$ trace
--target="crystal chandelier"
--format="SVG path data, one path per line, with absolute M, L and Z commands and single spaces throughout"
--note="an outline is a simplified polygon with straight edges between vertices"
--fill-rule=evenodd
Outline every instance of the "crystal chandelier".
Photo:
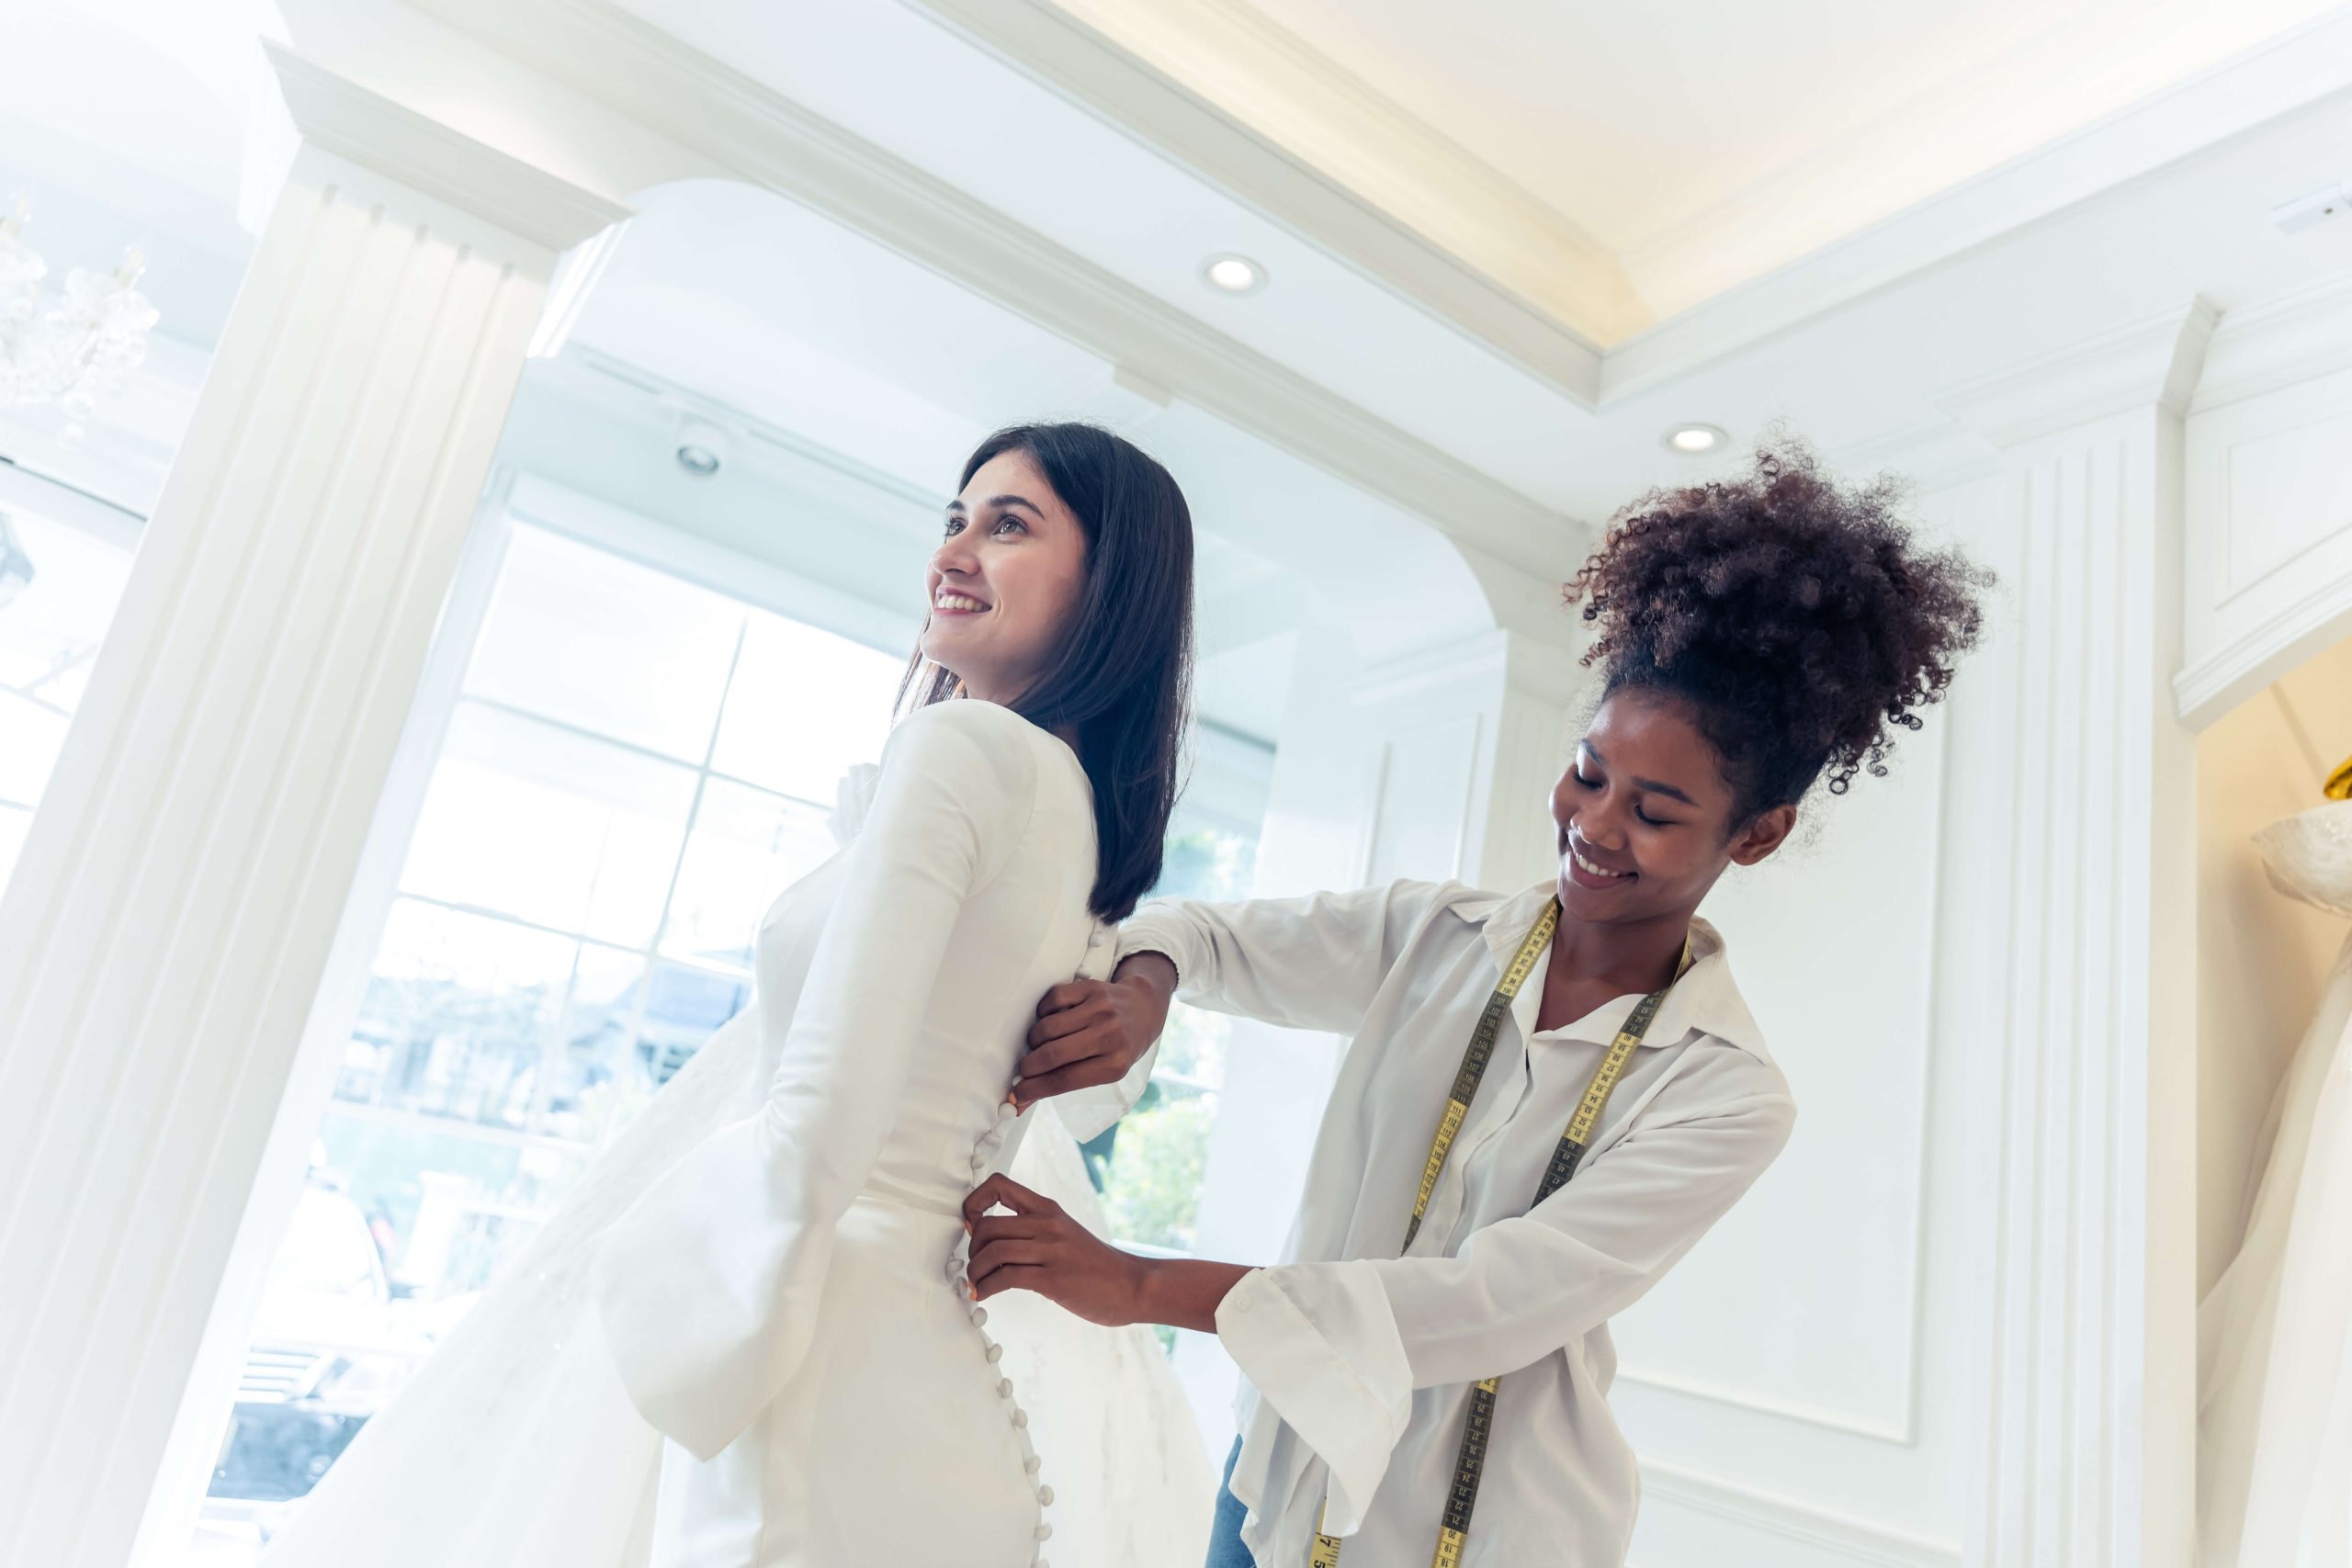
M 141 362 L 158 312 L 134 285 L 144 268 L 144 255 L 133 246 L 111 275 L 78 268 L 68 274 L 62 295 L 42 288 L 48 264 L 20 239 L 30 204 L 20 197 L 14 213 L 0 220 L 0 406 L 55 403 L 66 420 L 63 438 L 75 439 L 97 399 L 119 390 L 125 375 Z

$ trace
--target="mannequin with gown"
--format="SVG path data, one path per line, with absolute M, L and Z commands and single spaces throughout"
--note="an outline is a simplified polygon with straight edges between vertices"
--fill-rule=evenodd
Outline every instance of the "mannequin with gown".
M 2262 1131 L 2268 1150 L 2240 1249 L 2199 1307 L 2199 1568 L 2336 1568 L 2352 1562 L 2352 936 L 2348 938 L 2327 979 L 2315 1017 L 2293 1056 Z M 2283 895 L 2352 918 L 2352 760 L 2327 782 L 2330 803 L 2272 825 L 2255 836 L 2270 880 Z

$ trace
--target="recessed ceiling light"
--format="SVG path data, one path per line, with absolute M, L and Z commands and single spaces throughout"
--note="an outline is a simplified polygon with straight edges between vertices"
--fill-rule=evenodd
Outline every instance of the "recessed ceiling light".
M 707 479 L 718 474 L 729 455 L 730 443 L 726 430 L 708 421 L 687 414 L 680 420 L 674 438 L 673 454 L 678 464 L 689 475 L 697 479 Z
M 1238 295 L 1251 294 L 1261 290 L 1266 284 L 1267 275 L 1261 265 L 1249 258 L 1232 254 L 1211 255 L 1202 265 L 1202 277 L 1213 287 L 1223 292 Z
M 1705 423 L 1685 423 L 1670 427 L 1663 435 L 1662 442 L 1670 451 L 1688 456 L 1701 455 L 1718 449 L 1729 441 L 1728 434 L 1721 427 Z

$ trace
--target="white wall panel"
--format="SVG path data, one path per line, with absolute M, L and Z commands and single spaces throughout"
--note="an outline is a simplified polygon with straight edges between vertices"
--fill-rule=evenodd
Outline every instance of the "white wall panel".
M 1374 755 L 1375 783 L 1364 883 L 1377 885 L 1408 876 L 1453 875 L 1462 873 L 1473 779 L 1478 761 L 1479 715 L 1474 712 L 1410 728 L 1382 739 Z
M 2352 631 L 2352 289 L 2338 286 L 2225 317 L 2214 337 L 2206 385 L 2186 421 L 2185 493 L 2187 536 L 2184 668 L 2177 686 L 2182 715 L 2195 724 L 2210 722 L 2311 654 Z
M 1900 1442 L 1910 1433 L 1934 958 L 1944 729 L 1940 714 L 1926 731 L 1902 739 L 1887 779 L 1862 778 L 1844 798 L 1819 794 L 1808 805 L 1798 841 L 1761 866 L 1728 874 L 1702 911 L 1724 932 L 1736 976 L 1799 1100 L 1799 1130 L 1780 1159 L 1701 1246 L 1618 1325 L 1622 1378 Z

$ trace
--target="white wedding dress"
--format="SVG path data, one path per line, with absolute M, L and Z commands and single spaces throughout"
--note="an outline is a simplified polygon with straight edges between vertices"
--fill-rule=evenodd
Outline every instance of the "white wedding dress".
M 1037 1562 L 1058 1522 L 1063 1558 L 1089 1568 L 1175 1568 L 1199 1562 L 1214 1484 L 1182 1398 L 1145 1329 L 1102 1330 L 1031 1299 L 995 1324 L 963 1296 L 961 1200 L 1035 1132 L 1065 1205 L 1086 1216 L 1092 1198 L 1062 1121 L 1089 1136 L 1125 1109 L 1145 1075 L 1013 1118 L 999 1111 L 1039 995 L 1052 984 L 1108 964 L 1114 945 L 1086 908 L 1096 864 L 1089 781 L 1069 747 L 1004 708 L 960 701 L 920 710 L 894 730 L 863 822 L 845 849 L 780 897 L 758 935 L 756 1005 L 720 1031 L 592 1168 L 539 1235 L 382 1414 L 370 1422 L 264 1556 L 265 1568 L 803 1568 L 898 1563 L 1016 1568 Z M 1086 1474 L 1059 1476 L 1043 1461 L 1064 1430 Z M 1034 1367 L 1046 1383 L 1023 1393 L 1006 1373 Z M 1103 1495 L 1060 1502 L 1074 1479 Z
M 2329 978 L 2315 1019 L 2290 1063 L 2264 1131 L 2270 1149 L 2240 1250 L 2199 1307 L 2199 1568 L 2341 1568 L 2352 1560 L 2352 941 L 2348 941 Z M 2256 838 L 2275 886 L 2304 902 L 2352 917 L 2352 802 L 2342 801 L 2276 823 Z

